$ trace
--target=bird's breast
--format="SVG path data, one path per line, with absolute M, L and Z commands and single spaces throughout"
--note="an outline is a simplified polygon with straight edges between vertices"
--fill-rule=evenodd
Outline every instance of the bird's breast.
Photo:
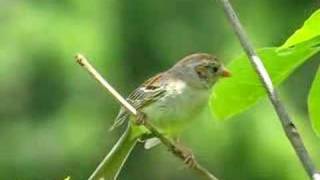
M 203 89 L 194 89 L 182 81 L 178 81 L 173 83 L 169 83 L 166 87 L 166 94 L 160 99 L 144 109 L 144 111 L 151 120 L 157 125 L 166 130 L 173 129 L 179 129 L 185 126 L 188 122 L 196 117 L 196 115 L 200 113 L 203 108 L 207 103 L 209 95 L 209 90 Z

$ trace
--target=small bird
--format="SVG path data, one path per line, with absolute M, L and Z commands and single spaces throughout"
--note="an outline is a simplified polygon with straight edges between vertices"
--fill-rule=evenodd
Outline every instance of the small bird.
M 216 57 L 205 53 L 197 53 L 185 57 L 168 70 L 157 75 L 147 80 L 128 96 L 127 101 L 139 111 L 145 114 L 153 125 L 157 127 L 159 131 L 169 138 L 176 139 L 179 135 L 195 117 L 204 107 L 207 103 L 213 85 L 218 81 L 220 77 L 229 77 L 230 73 Z M 145 148 L 148 149 L 158 144 L 160 141 L 154 137 L 149 137 L 150 133 L 145 127 L 136 125 L 127 119 L 134 117 L 122 107 L 111 129 L 113 129 L 125 123 L 129 124 L 124 133 L 97 169 L 89 179 L 94 180 L 98 179 L 111 180 L 116 179 L 120 171 L 131 151 L 139 140 L 145 142 Z

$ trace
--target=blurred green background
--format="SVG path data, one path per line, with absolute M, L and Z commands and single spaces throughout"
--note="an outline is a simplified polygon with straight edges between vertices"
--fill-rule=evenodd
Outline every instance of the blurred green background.
M 218 3 L 211 0 L 165 0 L 159 1 L 141 0 L 0 0 L 0 179 L 34 180 L 53 179 L 62 179 L 70 175 L 74 179 L 86 179 L 110 149 L 122 132 L 121 128 L 109 133 L 108 130 L 120 106 L 83 70 L 73 60 L 75 53 L 80 52 L 88 56 L 92 62 L 122 94 L 127 95 L 144 80 L 156 73 L 164 70 L 186 55 L 196 52 L 205 52 L 214 53 L 226 62 L 239 55 L 242 51 Z M 223 180 L 265 180 L 299 180 L 308 179 L 294 152 L 284 134 L 270 103 L 265 99 L 250 110 L 224 122 L 212 118 L 208 109 L 201 114 L 199 118 L 182 136 L 182 141 L 193 150 L 199 161 Z M 234 0 L 232 1 L 256 47 L 275 46 L 282 44 L 320 4 L 318 0 L 260 0 L 254 1 Z M 306 103 L 307 95 L 320 58 L 319 54 L 298 69 L 280 88 L 281 96 L 294 119 L 316 164 L 320 168 L 320 139 L 316 137 L 310 126 Z M 146 151 L 139 144 L 134 150 L 121 174 L 119 179 L 149 179 L 162 180 L 173 179 L 195 179 L 199 178 L 187 169 L 162 146 Z

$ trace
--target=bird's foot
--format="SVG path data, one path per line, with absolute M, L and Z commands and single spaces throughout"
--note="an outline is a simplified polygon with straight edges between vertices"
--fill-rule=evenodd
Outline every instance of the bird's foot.
M 142 112 L 138 112 L 135 123 L 137 124 L 135 125 L 141 126 L 139 125 L 144 125 L 146 120 L 146 114 Z
M 192 168 L 196 166 L 196 162 L 197 163 L 193 154 L 192 151 L 188 151 L 190 152 L 184 152 L 184 161 L 185 165 L 189 168 Z
M 180 143 L 180 140 L 176 141 L 176 144 L 179 150 L 181 155 L 184 159 L 184 163 L 188 168 L 192 168 L 196 166 L 197 163 L 194 155 L 191 149 L 185 146 Z

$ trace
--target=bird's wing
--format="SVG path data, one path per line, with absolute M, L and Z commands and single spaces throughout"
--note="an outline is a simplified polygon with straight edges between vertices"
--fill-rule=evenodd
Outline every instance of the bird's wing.
M 149 79 L 136 89 L 128 96 L 127 101 L 134 107 L 138 110 L 139 110 L 145 106 L 149 105 L 154 102 L 156 101 L 164 95 L 166 90 L 164 88 L 164 75 L 163 73 L 155 76 Z M 118 115 L 115 120 L 114 123 L 110 129 L 112 130 L 113 129 L 120 126 L 128 119 L 130 115 L 125 108 L 122 107 L 119 112 Z

